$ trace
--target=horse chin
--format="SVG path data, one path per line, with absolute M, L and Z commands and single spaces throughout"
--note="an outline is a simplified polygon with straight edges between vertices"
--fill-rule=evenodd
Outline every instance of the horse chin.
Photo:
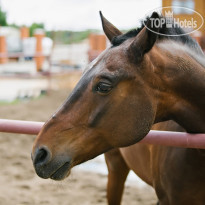
M 68 162 L 66 162 L 66 163 L 54 172 L 50 177 L 53 181 L 54 180 L 59 181 L 64 179 L 69 176 L 71 171 L 70 167 L 70 163 Z

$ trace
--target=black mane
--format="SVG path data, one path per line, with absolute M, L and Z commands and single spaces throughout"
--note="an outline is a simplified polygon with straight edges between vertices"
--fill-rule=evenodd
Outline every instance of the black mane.
M 162 35 L 158 34 L 158 40 L 168 39 L 171 40 L 183 43 L 184 44 L 185 44 L 191 48 L 196 50 L 196 51 L 201 53 L 201 49 L 198 44 L 192 37 L 187 34 L 186 36 L 185 33 L 185 32 L 181 27 L 177 26 L 176 25 L 171 28 L 167 28 L 165 22 L 159 30 L 159 34 L 160 33 L 165 35 Z M 144 27 L 145 24 L 146 26 L 148 22 L 150 18 L 151 17 L 147 17 L 144 21 L 142 21 L 141 25 L 139 28 L 131 30 L 124 34 L 114 37 L 111 42 L 114 47 L 119 45 L 121 44 L 128 39 L 136 36 Z M 177 36 L 173 36 L 174 35 L 178 35 L 181 34 L 185 34 L 183 35 Z M 161 16 L 158 18 L 166 18 L 162 16 Z M 171 35 L 173 35 L 172 36 L 168 36 Z

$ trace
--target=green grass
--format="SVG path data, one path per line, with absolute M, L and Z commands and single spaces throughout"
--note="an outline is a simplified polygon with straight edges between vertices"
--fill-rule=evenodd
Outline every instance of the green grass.
M 0 106 L 9 105 L 13 105 L 18 103 L 21 101 L 18 99 L 16 99 L 10 102 L 4 101 L 0 101 Z

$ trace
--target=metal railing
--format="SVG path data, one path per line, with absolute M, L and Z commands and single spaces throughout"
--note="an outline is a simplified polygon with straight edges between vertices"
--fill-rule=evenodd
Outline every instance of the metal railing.
M 150 144 L 168 146 L 181 147 L 188 148 L 192 148 L 205 149 L 205 134 L 190 134 L 182 132 L 177 132 L 159 131 L 151 130 L 146 137 L 139 142 L 139 143 Z M 15 133 L 28 134 L 33 135 L 37 135 L 44 124 L 44 122 L 22 121 L 18 120 L 14 120 L 0 119 L 0 132 Z

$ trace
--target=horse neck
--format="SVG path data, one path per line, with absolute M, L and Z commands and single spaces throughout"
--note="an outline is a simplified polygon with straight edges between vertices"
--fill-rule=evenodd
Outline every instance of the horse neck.
M 166 49 L 162 48 L 163 47 L 154 50 L 155 54 L 155 60 L 152 58 L 154 66 L 154 69 L 158 70 L 157 79 L 161 79 L 160 84 L 155 90 L 157 103 L 156 122 L 172 119 L 182 126 L 187 132 L 200 132 L 205 133 L 205 68 L 203 65 L 202 61 L 200 62 L 193 57 L 189 52 L 185 52 L 186 47 L 173 48 L 173 43 L 171 46 L 166 45 Z M 158 57 L 158 62 L 156 59 L 156 52 Z

